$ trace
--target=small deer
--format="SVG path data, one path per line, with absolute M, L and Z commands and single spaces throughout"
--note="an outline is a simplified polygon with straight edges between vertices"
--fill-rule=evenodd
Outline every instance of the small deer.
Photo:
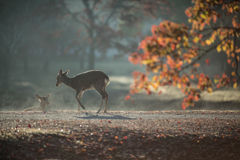
M 97 113 L 99 113 L 101 110 L 102 105 L 104 99 L 106 103 L 104 111 L 105 114 L 107 110 L 108 95 L 105 89 L 110 82 L 109 78 L 106 74 L 101 71 L 93 70 L 82 73 L 75 76 L 71 78 L 67 77 L 68 70 L 63 73 L 62 70 L 60 70 L 57 76 L 57 81 L 56 85 L 57 87 L 62 83 L 70 87 L 76 91 L 76 95 L 75 96 L 78 102 L 78 111 L 80 111 L 80 105 L 85 111 L 85 108 L 81 102 L 80 103 L 84 91 L 94 89 L 101 95 L 102 99 L 100 106 L 100 107 Z
M 40 101 L 40 105 L 37 107 L 33 107 L 23 110 L 26 111 L 43 111 L 44 113 L 45 107 L 45 106 L 50 104 L 49 100 L 48 102 L 49 95 L 45 96 L 42 97 L 37 94 L 36 93 L 36 98 Z

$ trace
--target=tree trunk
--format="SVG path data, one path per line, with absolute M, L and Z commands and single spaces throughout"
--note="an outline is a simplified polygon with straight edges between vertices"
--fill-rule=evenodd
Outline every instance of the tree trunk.
M 26 54 L 24 54 L 23 59 L 24 57 L 23 64 L 23 73 L 27 73 L 29 68 L 29 64 L 28 55 Z
M 3 89 L 3 76 L 4 78 L 3 74 L 4 76 L 3 72 L 4 68 L 3 63 L 3 56 L 4 55 L 0 54 L 0 91 L 4 90 Z
M 105 60 L 107 56 L 107 52 L 105 51 L 101 53 L 101 59 L 104 60 Z
M 2 83 L 1 86 L 2 84 L 2 89 L 5 90 L 9 90 L 9 76 L 10 68 L 11 56 L 9 52 L 7 52 L 2 55 L 1 70 L 1 74 L 2 78 L 1 76 Z
M 85 60 L 84 61 L 85 57 L 85 51 L 81 53 L 80 59 L 79 68 L 80 70 L 84 70 L 84 66 L 85 62 L 84 64 Z
M 95 61 L 95 49 L 91 44 L 90 48 L 89 57 L 88 62 L 89 60 L 88 68 L 89 70 L 93 70 L 94 69 Z

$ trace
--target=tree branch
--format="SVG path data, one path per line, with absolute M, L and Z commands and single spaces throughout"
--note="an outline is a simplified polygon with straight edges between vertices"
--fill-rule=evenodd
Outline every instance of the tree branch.
M 239 32 L 240 30 L 239 28 L 229 27 L 212 27 L 210 28 L 205 28 L 201 31 L 199 32 L 208 31 L 206 30 L 211 30 L 224 29 L 232 29 L 236 31 L 237 32 Z
M 25 10 L 25 14 L 24 12 L 25 16 L 27 14 L 30 2 L 30 0 L 28 0 L 27 5 Z
M 109 15 L 104 23 L 101 27 L 98 33 L 94 39 L 93 42 L 94 45 L 96 41 L 96 39 L 100 36 L 102 35 L 100 34 L 104 33 L 102 31 L 104 27 L 108 24 L 108 22 L 113 15 L 114 15 L 115 11 L 116 10 L 118 5 L 121 0 L 118 0 L 116 4 L 115 5 L 115 6 L 112 11 Z
M 181 68 L 181 71 L 183 71 L 183 70 L 188 68 L 193 65 L 203 57 L 207 54 L 211 52 L 210 51 L 216 48 L 221 42 L 218 43 L 210 48 L 206 50 L 204 50 L 206 51 L 191 62 L 191 63 Z M 224 38 L 223 40 L 225 40 Z
M 79 17 L 75 16 L 77 15 L 73 13 L 67 8 L 66 4 L 64 4 L 66 10 L 68 14 L 70 14 L 73 18 L 74 20 L 75 18 L 75 21 L 83 25 L 84 25 L 85 29 L 88 30 L 89 30 L 89 26 L 87 24 L 77 18 Z
M 93 5 L 91 9 L 92 10 L 94 10 L 95 7 L 100 0 L 95 0 Z

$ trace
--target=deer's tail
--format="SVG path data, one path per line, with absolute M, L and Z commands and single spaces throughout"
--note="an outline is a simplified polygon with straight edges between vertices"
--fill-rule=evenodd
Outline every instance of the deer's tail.
M 110 80 L 107 76 L 104 81 L 105 85 L 106 86 L 110 84 Z

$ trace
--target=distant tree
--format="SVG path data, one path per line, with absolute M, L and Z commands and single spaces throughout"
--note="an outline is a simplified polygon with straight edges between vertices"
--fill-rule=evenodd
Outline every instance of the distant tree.
M 235 89 L 240 79 L 238 68 L 240 49 L 238 44 L 240 44 L 239 38 L 240 34 L 240 29 L 239 0 L 193 0 L 194 6 L 186 9 L 185 14 L 189 17 L 188 22 L 192 25 L 189 27 L 184 24 L 180 24 L 165 20 L 158 25 L 153 25 L 151 29 L 152 35 L 142 40 L 138 49 L 142 49 L 144 53 L 135 52 L 129 56 L 129 60 L 134 64 L 141 64 L 146 65 L 146 73 L 134 72 L 133 71 L 134 83 L 131 87 L 130 93 L 133 94 L 145 90 L 147 94 L 151 94 L 151 90 L 159 91 L 159 95 L 162 92 L 158 90 L 160 86 L 168 85 L 177 86 L 186 96 L 182 103 L 182 109 L 185 109 L 190 106 L 194 106 L 194 102 L 198 101 L 202 92 L 206 91 L 210 93 L 214 90 L 230 84 L 232 84 Z M 222 69 L 222 75 L 214 75 L 214 84 L 209 76 L 199 72 L 198 67 L 201 66 L 207 66 L 211 64 L 210 59 L 205 59 L 205 63 L 199 63 L 207 55 L 213 53 L 216 49 L 220 55 L 225 54 L 227 58 L 225 60 L 232 69 L 229 76 Z M 149 72 L 155 73 L 152 78 L 148 78 Z M 194 80 L 198 82 L 195 88 L 192 83 Z M 129 95 L 124 99 L 129 99 L 131 95 Z M 219 63 L 219 68 L 221 68 L 222 63 Z
M 57 1 L 52 0 L 47 3 L 50 5 L 43 5 L 41 10 L 43 14 L 47 14 L 51 16 L 56 14 L 60 17 L 66 17 L 70 15 L 72 19 L 79 24 L 81 32 L 87 33 L 84 39 L 88 42 L 89 46 L 88 55 L 88 69 L 93 69 L 95 62 L 95 51 L 100 50 L 104 51 L 104 48 L 109 48 L 118 46 L 122 47 L 121 39 L 127 37 L 119 28 L 119 23 L 122 22 L 126 23 L 131 24 L 132 27 L 137 27 L 138 22 L 142 21 L 144 16 L 154 17 L 159 7 L 164 7 L 170 5 L 169 1 L 161 0 L 108 0 L 104 1 L 98 0 L 90 0 L 68 1 L 63 0 Z
M 25 41 L 24 36 L 25 30 L 26 32 L 25 24 L 22 23 L 24 18 L 26 15 L 29 9 L 28 4 L 29 1 L 24 1 L 27 3 L 23 4 L 18 1 L 19 2 L 11 1 L 0 1 L 1 7 L 0 22 L 1 20 L 0 27 L 0 83 L 2 90 L 9 90 L 9 81 L 10 67 L 14 65 L 12 62 L 13 56 L 16 55 L 18 49 L 23 43 Z M 22 14 L 17 14 L 10 9 L 14 9 L 14 11 L 20 11 L 21 13 Z

